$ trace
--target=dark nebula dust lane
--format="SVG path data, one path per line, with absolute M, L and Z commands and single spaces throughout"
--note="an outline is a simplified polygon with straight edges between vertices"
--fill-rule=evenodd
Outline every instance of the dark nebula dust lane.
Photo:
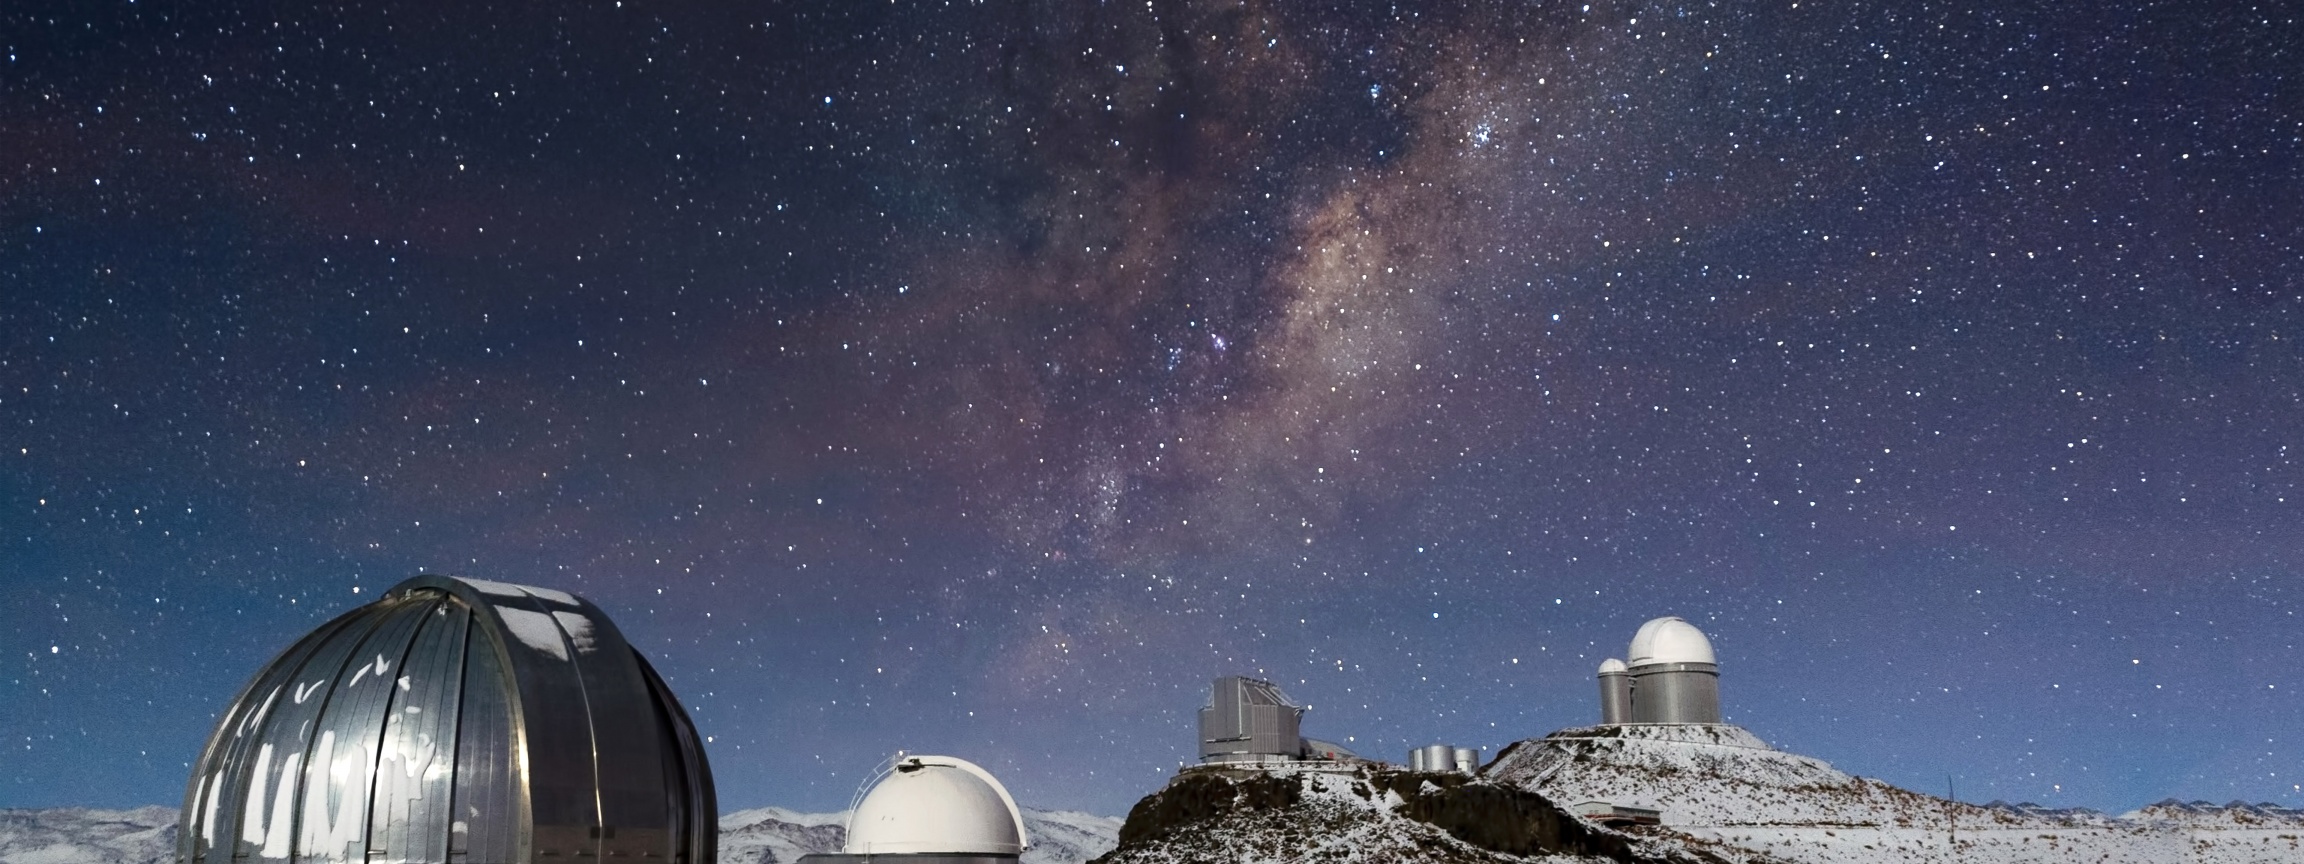
M 1262 675 L 1314 706 L 1305 730 L 1386 759 L 1435 740 L 1490 747 L 1589 721 L 1593 669 L 1649 617 L 1686 616 L 1718 644 L 1726 716 L 1775 744 L 1918 789 L 1955 775 L 1964 796 L 2123 810 L 2164 797 L 2304 801 L 2295 716 L 2304 686 L 2304 349 L 2304 27 L 2291 11 L 2231 4 L 2002 5 L 1477 2 L 1431 12 L 1388 3 L 574 3 L 559 7 L 136 2 L 11 4 L 0 22 L 0 687 L 0 807 L 169 802 L 215 712 L 269 656 L 318 623 L 423 570 L 570 589 L 605 608 L 690 705 L 730 805 L 834 809 L 891 750 L 952 752 L 991 768 L 1029 805 L 1119 813 L 1192 755 L 1192 715 L 1216 675 Z

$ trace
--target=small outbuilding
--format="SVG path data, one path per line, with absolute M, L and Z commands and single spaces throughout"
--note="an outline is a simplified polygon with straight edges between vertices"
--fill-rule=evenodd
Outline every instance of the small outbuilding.
M 1606 826 L 1617 827 L 1629 825 L 1661 825 L 1661 810 L 1594 800 L 1580 803 L 1573 808 L 1577 815 Z

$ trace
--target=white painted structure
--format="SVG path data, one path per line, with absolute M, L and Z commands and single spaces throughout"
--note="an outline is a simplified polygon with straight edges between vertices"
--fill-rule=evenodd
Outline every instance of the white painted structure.
M 990 773 L 969 761 L 947 756 L 909 756 L 902 759 L 866 795 L 850 817 L 844 854 L 858 855 L 1018 856 L 1029 844 L 1020 812 L 1007 790 Z
M 1716 664 L 1717 660 L 1709 640 L 1701 631 L 1681 618 L 1668 616 L 1648 621 L 1637 631 L 1628 649 L 1629 658 L 1625 665 L 1632 668 L 1664 663 L 1691 663 Z
M 1702 631 L 1681 618 L 1668 616 L 1644 622 L 1629 645 L 1627 661 L 1607 659 L 1598 670 L 1603 723 L 1607 725 L 1638 724 L 1718 724 L 1722 722 L 1718 691 L 1718 668 L 1714 650 Z

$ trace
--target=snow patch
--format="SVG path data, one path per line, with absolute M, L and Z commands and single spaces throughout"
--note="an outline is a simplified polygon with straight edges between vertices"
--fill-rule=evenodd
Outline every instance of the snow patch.
M 529 596 L 527 592 L 523 590 L 521 586 L 488 580 L 465 577 L 455 577 L 459 581 L 464 583 L 486 594 L 505 597 L 522 598 Z
M 509 631 L 524 645 L 562 661 L 570 660 L 567 646 L 563 641 L 560 628 L 555 623 L 553 616 L 530 610 L 497 606 L 495 608 Z
M 532 596 L 563 605 L 574 607 L 581 607 L 582 603 L 573 595 L 566 592 L 553 589 L 530 586 L 520 586 L 521 590 Z
M 555 611 L 553 617 L 568 636 L 569 641 L 573 646 L 578 654 L 592 654 L 596 649 L 595 625 L 592 620 L 580 613 L 565 611 Z

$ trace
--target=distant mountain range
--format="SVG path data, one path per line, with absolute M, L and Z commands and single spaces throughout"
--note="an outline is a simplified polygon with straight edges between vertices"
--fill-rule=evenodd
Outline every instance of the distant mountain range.
M 178 809 L 169 807 L 150 806 L 128 810 L 106 810 L 75 808 L 0 810 L 0 864 L 165 864 L 173 859 Z
M 838 851 L 845 841 L 845 813 L 802 813 L 774 807 L 724 813 L 720 820 L 719 864 L 790 864 L 804 854 Z M 1122 823 L 1118 818 L 1068 811 L 1047 811 L 1021 807 L 1030 846 L 1021 857 L 1021 864 L 1080 864 L 1113 849 Z M 0 851 L 0 864 L 17 864 L 6 860 L 4 851 Z
M 173 864 L 178 809 L 151 805 L 126 811 L 71 808 L 0 810 L 0 864 Z M 727 813 L 720 818 L 719 864 L 790 864 L 806 853 L 837 851 L 845 841 L 845 813 L 804 813 L 771 807 Z M 1114 847 L 1122 820 L 1069 811 L 1046 811 L 1024 808 L 1023 814 L 1032 845 L 1023 855 L 1021 864 L 1080 864 Z
M 2164 801 L 2121 814 L 1997 801 L 1980 805 L 1940 799 L 1840 771 L 1820 760 L 1775 750 L 1739 727 L 1690 725 L 1592 727 L 1566 730 L 1509 746 L 1477 775 L 1417 772 L 1382 765 L 1300 764 L 1276 767 L 1195 767 L 1139 802 L 1126 820 L 1067 811 L 1024 810 L 1031 841 L 1020 864 L 1525 864 L 1533 861 L 1638 864 L 2029 864 L 2034 861 L 2109 864 L 2304 864 L 2304 809 L 2269 804 Z M 173 864 L 176 809 L 156 806 L 127 810 L 0 810 L 0 864 Z M 844 843 L 843 813 L 804 813 L 773 807 L 727 813 L 720 818 L 719 864 L 790 864 L 806 853 L 837 850 Z M 1605 824 L 1577 814 L 1597 804 L 1657 811 L 1659 825 Z

